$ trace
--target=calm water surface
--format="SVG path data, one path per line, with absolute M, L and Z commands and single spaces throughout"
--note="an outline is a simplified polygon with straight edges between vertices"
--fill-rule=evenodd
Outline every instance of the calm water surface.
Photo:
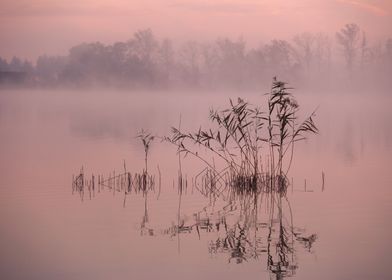
M 262 96 L 257 92 L 197 93 L 140 92 L 136 93 L 101 91 L 96 92 L 52 91 L 1 91 L 0 96 L 0 249 L 0 274 L 2 279 L 254 279 L 278 279 L 290 276 L 295 279 L 391 279 L 390 260 L 392 225 L 390 214 L 392 210 L 392 125 L 391 98 L 330 94 L 324 97 L 301 94 L 297 96 L 304 112 L 310 112 L 319 105 L 316 121 L 321 133 L 297 145 L 293 164 L 289 176 L 292 181 L 288 194 L 292 213 L 285 207 L 284 225 L 290 225 L 292 220 L 297 237 L 289 235 L 290 250 L 283 257 L 273 238 L 280 230 L 266 227 L 267 207 L 265 202 L 258 201 L 257 208 L 245 206 L 252 200 L 232 202 L 219 198 L 213 201 L 191 186 L 179 197 L 176 184 L 178 167 L 176 148 L 156 140 L 152 144 L 149 162 L 151 172 L 158 176 L 158 165 L 161 172 L 161 189 L 144 194 L 128 194 L 124 208 L 124 194 L 103 190 L 94 194 L 91 200 L 87 191 L 82 202 L 78 194 L 72 194 L 72 177 L 83 166 L 86 176 L 102 174 L 107 178 L 112 171 L 123 172 L 125 160 L 127 171 L 140 173 L 144 165 L 144 152 L 140 140 L 134 138 L 142 127 L 158 135 L 168 135 L 171 126 L 178 126 L 180 117 L 183 130 L 191 130 L 206 124 L 209 108 L 224 108 L 229 97 L 242 96 L 254 103 L 261 102 Z M 181 166 L 190 181 L 203 167 L 196 159 L 184 158 Z M 279 267 L 287 272 L 277 272 L 278 268 L 268 264 L 283 259 L 288 262 Z M 322 171 L 325 175 L 325 188 L 322 192 Z M 176 228 L 180 223 L 183 227 L 179 234 Z

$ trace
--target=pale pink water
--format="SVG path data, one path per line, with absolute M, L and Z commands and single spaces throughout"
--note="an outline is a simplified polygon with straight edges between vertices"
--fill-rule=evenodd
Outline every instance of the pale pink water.
M 180 114 L 183 129 L 198 128 L 199 124 L 204 123 L 210 106 L 223 108 L 228 98 L 222 93 L 115 92 L 29 91 L 1 91 L 0 96 L 0 249 L 0 274 L 3 279 L 178 279 L 238 279 L 263 279 L 269 276 L 264 254 L 258 259 L 250 259 L 242 264 L 228 263 L 228 254 L 209 254 L 208 245 L 217 238 L 217 233 L 203 233 L 199 236 L 194 232 L 173 237 L 167 235 L 141 236 L 140 226 L 145 210 L 145 201 L 141 195 L 128 196 L 125 209 L 123 205 L 123 196 L 106 192 L 98 194 L 90 201 L 86 195 L 83 204 L 78 196 L 70 194 L 72 177 L 83 166 L 86 174 L 107 174 L 113 170 L 122 171 L 124 159 L 130 172 L 140 172 L 143 167 L 143 148 L 134 137 L 142 127 L 162 136 L 169 133 L 171 125 L 177 126 Z M 297 96 L 305 111 L 309 112 L 319 104 L 318 121 L 320 133 L 297 146 L 294 162 L 290 174 L 294 183 L 294 193 L 289 193 L 295 226 L 306 230 L 307 234 L 316 233 L 318 237 L 310 252 L 300 246 L 296 247 L 297 265 L 295 279 L 391 279 L 388 254 L 392 248 L 392 223 L 390 217 L 392 206 L 392 183 L 391 162 L 392 150 L 391 99 L 334 95 L 321 98 L 304 94 Z M 172 184 L 178 167 L 175 147 L 154 141 L 149 163 L 155 174 L 158 163 L 162 173 L 162 191 L 158 200 L 156 192 L 148 195 L 149 226 L 158 232 L 177 223 L 178 195 Z M 193 196 L 190 191 L 183 196 L 181 215 L 188 219 L 207 204 L 195 190 Z M 193 177 L 200 164 L 185 158 L 183 168 Z M 243 93 L 230 92 L 230 96 L 247 96 L 254 103 L 260 98 L 255 92 Z M 321 192 L 321 172 L 325 172 L 325 191 Z M 303 192 L 305 179 L 311 192 Z

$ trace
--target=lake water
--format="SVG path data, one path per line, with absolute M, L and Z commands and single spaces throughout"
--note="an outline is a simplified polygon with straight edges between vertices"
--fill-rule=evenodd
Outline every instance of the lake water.
M 234 201 L 204 195 L 191 184 L 203 164 L 189 156 L 182 160 L 182 170 L 189 182 L 187 189 L 180 196 L 177 189 L 178 158 L 175 147 L 155 139 L 151 146 L 148 162 L 150 173 L 155 175 L 155 189 L 146 194 L 133 192 L 127 195 L 124 208 L 124 193 L 103 189 L 99 193 L 96 181 L 94 194 L 86 191 L 82 200 L 78 193 L 72 194 L 72 180 L 82 167 L 86 177 L 102 175 L 106 177 L 124 172 L 124 161 L 128 172 L 141 173 L 144 167 L 144 151 L 140 139 L 134 138 L 142 128 L 160 136 L 169 135 L 171 126 L 181 125 L 182 130 L 195 130 L 201 125 L 207 125 L 209 108 L 225 108 L 229 97 L 240 96 L 254 103 L 261 102 L 262 96 L 257 92 L 185 92 L 45 91 L 2 90 L 0 94 L 0 274 L 3 279 L 281 279 L 289 276 L 295 279 L 391 279 L 390 260 L 392 228 L 392 123 L 391 98 L 337 94 L 316 95 L 299 93 L 297 97 L 303 112 L 309 113 L 318 106 L 316 120 L 321 133 L 297 144 L 293 163 L 289 175 L 291 182 L 287 195 L 291 211 L 285 206 L 284 223 L 288 246 L 284 249 L 279 242 L 279 227 L 269 228 L 266 222 L 268 202 L 259 199 L 255 208 L 253 198 Z M 158 189 L 158 168 L 161 174 L 161 183 Z M 322 173 L 325 179 L 323 190 Z

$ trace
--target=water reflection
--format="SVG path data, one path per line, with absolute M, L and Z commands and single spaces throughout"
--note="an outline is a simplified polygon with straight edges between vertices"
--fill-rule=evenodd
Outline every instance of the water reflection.
M 138 196 L 143 199 L 143 207 L 140 211 L 141 216 L 139 225 L 140 235 L 145 236 L 166 236 L 172 239 L 177 239 L 178 252 L 181 252 L 181 242 L 187 242 L 188 238 L 181 238 L 190 235 L 195 235 L 202 242 L 207 239 L 207 246 L 209 255 L 226 259 L 228 263 L 240 264 L 252 261 L 256 261 L 264 264 L 267 271 L 276 279 L 281 279 L 295 275 L 299 266 L 296 253 L 300 247 L 311 254 L 313 245 L 317 239 L 317 234 L 307 234 L 305 230 L 295 227 L 293 223 L 293 215 L 288 197 L 284 194 L 268 189 L 252 192 L 239 192 L 229 187 L 218 184 L 219 188 L 208 187 L 200 188 L 196 179 L 192 179 L 192 190 L 196 190 L 196 194 L 188 192 L 188 179 L 179 171 L 177 185 L 173 192 L 178 197 L 177 220 L 162 228 L 154 225 L 150 220 L 149 204 L 156 202 L 161 190 L 160 176 L 157 184 L 155 176 L 144 172 L 140 174 L 132 174 L 127 171 L 124 163 L 124 172 L 117 174 L 113 172 L 106 177 L 98 175 L 98 193 L 105 189 L 114 195 L 119 194 L 124 195 L 124 208 L 126 204 L 127 196 L 131 195 Z M 79 194 L 83 201 L 85 191 L 89 193 L 90 199 L 95 196 L 95 176 L 86 177 L 82 168 L 80 172 L 73 180 L 72 191 Z M 189 212 L 183 203 L 183 199 L 198 195 L 204 197 L 205 204 L 199 211 Z
M 306 238 L 305 233 L 293 227 L 291 213 L 287 216 L 285 215 L 283 201 L 277 201 L 273 198 L 265 196 L 267 194 L 247 194 L 236 197 L 231 197 L 228 203 L 218 210 L 210 204 L 201 211 L 193 214 L 191 219 L 183 219 L 177 224 L 162 232 L 171 236 L 187 234 L 197 234 L 200 240 L 202 235 L 209 236 L 208 251 L 211 255 L 218 255 L 227 259 L 228 263 L 234 263 L 239 264 L 251 261 L 259 261 L 265 264 L 271 274 L 276 275 L 276 279 L 280 279 L 294 275 L 298 265 L 294 247 L 301 245 L 309 251 L 318 237 L 314 234 Z M 258 209 L 258 205 L 263 205 L 263 203 L 271 203 L 266 208 Z M 289 208 L 289 201 L 285 200 L 286 204 Z M 216 209 L 210 212 L 206 209 Z

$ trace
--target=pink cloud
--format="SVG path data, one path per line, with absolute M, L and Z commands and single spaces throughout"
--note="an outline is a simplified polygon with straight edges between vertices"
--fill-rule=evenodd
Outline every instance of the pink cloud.
M 354 0 L 343 0 L 339 1 L 353 6 L 366 11 L 375 15 L 380 16 L 385 16 L 389 15 L 389 12 L 381 7 L 374 4 L 371 4 L 360 1 Z

